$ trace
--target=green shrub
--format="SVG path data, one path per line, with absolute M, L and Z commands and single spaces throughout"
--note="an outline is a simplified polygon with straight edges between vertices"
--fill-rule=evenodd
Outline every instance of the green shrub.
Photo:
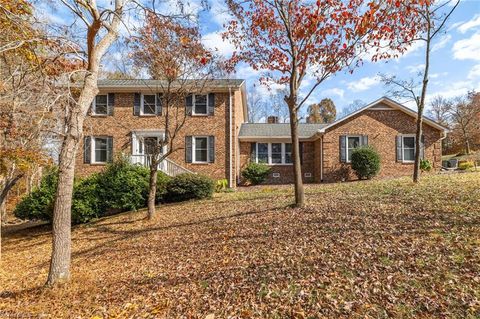
M 372 147 L 368 146 L 363 146 L 358 148 L 357 148 L 352 152 L 351 167 L 355 172 L 359 179 L 369 179 L 377 175 L 380 169 L 380 157 L 378 153 Z
M 102 202 L 98 196 L 100 188 L 99 183 L 99 174 L 93 174 L 87 178 L 76 182 L 74 186 L 72 202 L 72 223 L 76 224 L 85 223 L 93 219 L 103 216 L 105 212 L 104 208 L 102 206 Z
M 211 198 L 213 194 L 214 190 L 214 184 L 213 180 L 208 177 L 200 175 L 195 174 L 185 173 L 186 174 L 181 174 L 173 178 L 168 182 L 167 187 L 167 192 L 165 196 L 165 200 L 169 202 L 175 202 L 188 200 L 192 199 L 196 199 Z
M 216 181 L 215 190 L 217 192 L 225 192 L 228 188 L 228 180 L 226 179 L 221 179 Z
M 475 166 L 473 161 L 463 161 L 459 163 L 458 168 L 460 170 L 466 170 L 471 169 Z
M 156 199 L 156 203 L 160 203 L 165 201 L 165 199 L 167 192 L 167 188 L 168 184 L 171 179 L 171 177 L 160 171 L 158 171 L 157 178 Z
M 265 180 L 270 172 L 271 168 L 267 165 L 262 163 L 256 163 L 252 162 L 247 165 L 247 166 L 242 172 L 242 176 L 253 185 L 257 185 L 260 184 L 265 181 Z
M 54 202 L 58 179 L 58 169 L 55 167 L 46 170 L 38 187 L 34 188 L 32 192 L 24 197 L 15 207 L 14 214 L 17 218 L 23 219 L 40 220 L 45 220 L 49 221 L 52 219 Z
M 422 159 L 420 162 L 420 167 L 421 171 L 426 172 L 428 172 L 432 170 L 432 166 L 431 162 L 427 159 Z
M 112 209 L 124 211 L 131 210 L 136 210 L 146 206 L 146 200 L 148 196 L 149 172 L 147 168 L 129 163 L 127 159 L 123 158 L 119 158 L 115 162 L 108 164 L 105 170 L 99 174 L 99 184 L 98 195 L 101 201 L 101 210 Z

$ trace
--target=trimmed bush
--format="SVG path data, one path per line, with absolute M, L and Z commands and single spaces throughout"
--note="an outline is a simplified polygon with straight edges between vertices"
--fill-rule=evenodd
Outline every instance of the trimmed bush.
M 432 170 L 432 165 L 430 161 L 426 159 L 424 159 L 420 161 L 420 168 L 422 172 L 428 172 Z
M 193 199 L 198 199 L 211 198 L 213 194 L 214 190 L 214 184 L 213 180 L 208 177 L 201 175 L 187 173 L 181 174 L 173 178 L 168 182 L 167 187 L 167 192 L 164 199 L 168 202 L 176 202 L 188 200 Z
M 351 165 L 352 168 L 355 172 L 359 179 L 370 179 L 378 174 L 380 167 L 380 157 L 376 150 L 369 146 L 363 146 L 353 150 L 352 154 Z
M 473 161 L 463 161 L 459 163 L 458 168 L 460 170 L 466 170 L 474 168 L 474 166 L 475 166 Z
M 257 185 L 260 184 L 265 181 L 271 170 L 271 169 L 268 165 L 261 163 L 256 163 L 252 162 L 247 165 L 247 166 L 242 172 L 242 176 L 249 182 L 253 185 Z
M 102 202 L 99 196 L 100 189 L 99 182 L 100 174 L 94 174 L 87 178 L 76 182 L 74 186 L 72 202 L 72 223 L 76 224 L 85 223 L 93 219 L 100 217 L 104 215 L 104 211 L 102 207 Z
M 156 203 L 160 203 L 165 201 L 165 198 L 167 194 L 167 186 L 171 179 L 171 177 L 160 171 L 158 171 L 157 176 L 156 200 Z M 148 197 L 148 192 L 147 194 L 147 199 Z M 147 186 L 148 188 L 148 183 Z
M 132 210 L 136 210 L 146 206 L 146 200 L 148 196 L 149 172 L 147 168 L 129 163 L 127 159 L 123 158 L 119 159 L 108 165 L 104 171 L 98 176 L 99 180 L 99 184 L 98 195 L 102 203 L 101 208 L 103 210 L 111 209 L 123 211 Z
M 58 180 L 58 170 L 56 167 L 47 169 L 41 180 L 39 187 L 34 188 L 32 192 L 23 198 L 15 207 L 14 214 L 17 218 L 23 219 L 42 220 L 46 220 L 48 221 L 52 219 L 54 202 Z

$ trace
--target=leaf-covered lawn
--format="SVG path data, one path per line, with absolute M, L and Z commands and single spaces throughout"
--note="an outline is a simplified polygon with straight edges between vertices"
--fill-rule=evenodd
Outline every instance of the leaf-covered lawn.
M 73 281 L 68 287 L 49 289 L 41 287 L 46 279 L 49 263 L 51 233 L 47 228 L 11 235 L 4 240 L 4 257 L 1 274 L 0 318 L 178 318 L 333 318 L 344 317 L 363 318 L 408 317 L 453 318 L 478 318 L 480 314 L 480 173 L 429 176 L 416 186 L 407 179 L 306 186 L 308 207 L 301 209 L 287 208 L 293 199 L 291 186 L 243 189 L 238 192 L 216 195 L 214 200 L 164 206 L 158 209 L 158 217 L 153 223 L 144 219 L 145 212 L 128 213 L 74 228 Z

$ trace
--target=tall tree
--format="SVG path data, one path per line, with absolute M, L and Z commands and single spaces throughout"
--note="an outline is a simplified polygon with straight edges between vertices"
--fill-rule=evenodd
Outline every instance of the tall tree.
M 158 170 L 160 164 L 166 160 L 169 155 L 180 149 L 175 141 L 184 125 L 188 113 L 185 107 L 185 100 L 191 97 L 191 93 L 201 93 L 207 85 L 219 68 L 217 61 L 213 53 L 204 47 L 198 27 L 192 24 L 186 19 L 166 17 L 161 17 L 151 12 L 147 12 L 145 25 L 131 41 L 134 62 L 137 67 L 145 68 L 153 79 L 158 80 L 158 86 L 150 88 L 160 101 L 161 111 L 157 110 L 156 115 L 162 118 L 164 136 L 154 140 L 150 139 L 151 145 L 144 144 L 149 147 L 148 162 L 150 170 L 150 176 L 148 202 L 148 216 L 151 220 L 155 214 L 155 200 Z M 213 96 L 209 103 L 215 103 Z M 211 105 L 206 104 L 205 108 L 210 109 Z
M 300 207 L 304 205 L 304 192 L 301 172 L 299 140 L 298 134 L 299 110 L 317 87 L 333 74 L 346 69 L 351 71 L 360 64 L 362 53 L 373 48 L 383 46 L 402 52 L 406 41 L 414 36 L 417 29 L 414 18 L 418 4 L 423 4 L 429 0 L 408 1 L 404 6 L 398 1 L 389 0 L 385 1 L 337 0 L 323 1 L 301 0 L 226 0 L 233 18 L 223 36 L 229 38 L 237 50 L 231 59 L 232 65 L 242 60 L 257 70 L 267 70 L 262 80 L 287 86 L 288 93 L 284 97 L 289 109 L 295 191 L 295 206 Z M 392 53 L 388 50 L 381 52 L 377 51 L 373 56 L 373 60 L 389 57 Z M 304 81 L 308 75 L 313 81 L 313 85 L 306 87 Z M 303 87 L 305 94 L 300 94 Z
M 437 1 L 433 0 L 431 1 L 423 1 L 420 5 L 416 19 L 416 23 L 418 30 L 417 35 L 410 40 L 412 42 L 419 41 L 425 44 L 424 51 L 424 64 L 423 69 L 419 74 L 421 80 L 419 84 L 415 79 L 405 80 L 397 79 L 397 76 L 387 76 L 383 75 L 382 79 L 385 84 L 393 88 L 391 92 L 394 96 L 409 98 L 415 102 L 417 109 L 415 158 L 413 176 L 413 180 L 416 184 L 420 178 L 420 168 L 423 128 L 423 117 L 428 86 L 429 78 L 430 64 L 433 44 L 440 34 L 444 32 L 447 21 L 459 4 L 460 0 L 453 0 Z M 408 3 L 398 1 L 400 7 L 409 6 Z M 449 5 L 453 3 L 453 7 Z
M 335 121 L 336 117 L 336 108 L 334 102 L 330 98 L 326 98 L 321 100 L 321 102 L 317 104 L 313 104 L 308 107 L 307 112 L 308 112 L 307 123 L 331 123 Z
M 76 72 L 81 82 L 77 97 L 71 100 L 68 109 L 68 115 L 65 120 L 65 124 L 59 158 L 59 174 L 53 216 L 53 225 L 52 254 L 47 285 L 54 285 L 69 281 L 70 277 L 71 249 L 71 209 L 76 155 L 83 133 L 83 123 L 92 102 L 99 90 L 97 83 L 101 59 L 112 44 L 117 39 L 127 0 L 114 0 L 112 5 L 99 7 L 95 1 L 71 0 L 60 0 L 64 7 L 71 12 L 86 28 L 85 41 L 78 43 L 78 47 L 85 48 L 85 68 L 80 72 Z
M 449 111 L 451 108 L 451 101 L 450 101 L 443 97 L 439 95 L 434 97 L 430 103 L 430 107 L 427 113 L 432 119 L 441 124 L 447 127 L 449 126 Z
M 463 145 L 465 154 L 470 154 L 472 150 L 472 143 L 474 143 L 474 137 L 480 136 L 480 126 L 479 122 L 480 118 L 480 93 L 470 92 L 464 97 L 459 97 L 450 103 L 449 102 L 448 114 L 450 118 L 450 122 L 455 135 L 459 135 Z

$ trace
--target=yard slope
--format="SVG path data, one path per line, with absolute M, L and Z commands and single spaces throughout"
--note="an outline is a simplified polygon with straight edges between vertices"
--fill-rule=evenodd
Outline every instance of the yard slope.
M 300 209 L 289 208 L 294 196 L 290 187 L 261 187 L 216 196 L 214 200 L 191 202 L 164 206 L 158 209 L 158 218 L 153 221 L 144 220 L 145 212 L 128 213 L 77 227 L 73 230 L 73 281 L 68 287 L 48 289 L 42 287 L 47 275 L 51 241 L 50 229 L 44 228 L 9 235 L 4 242 L 4 258 L 0 275 L 0 317 L 83 318 L 204 318 L 211 313 L 217 318 L 309 318 L 332 317 L 428 317 L 477 318 L 480 314 L 480 173 L 428 176 L 417 186 L 406 179 L 307 186 L 307 207 Z

